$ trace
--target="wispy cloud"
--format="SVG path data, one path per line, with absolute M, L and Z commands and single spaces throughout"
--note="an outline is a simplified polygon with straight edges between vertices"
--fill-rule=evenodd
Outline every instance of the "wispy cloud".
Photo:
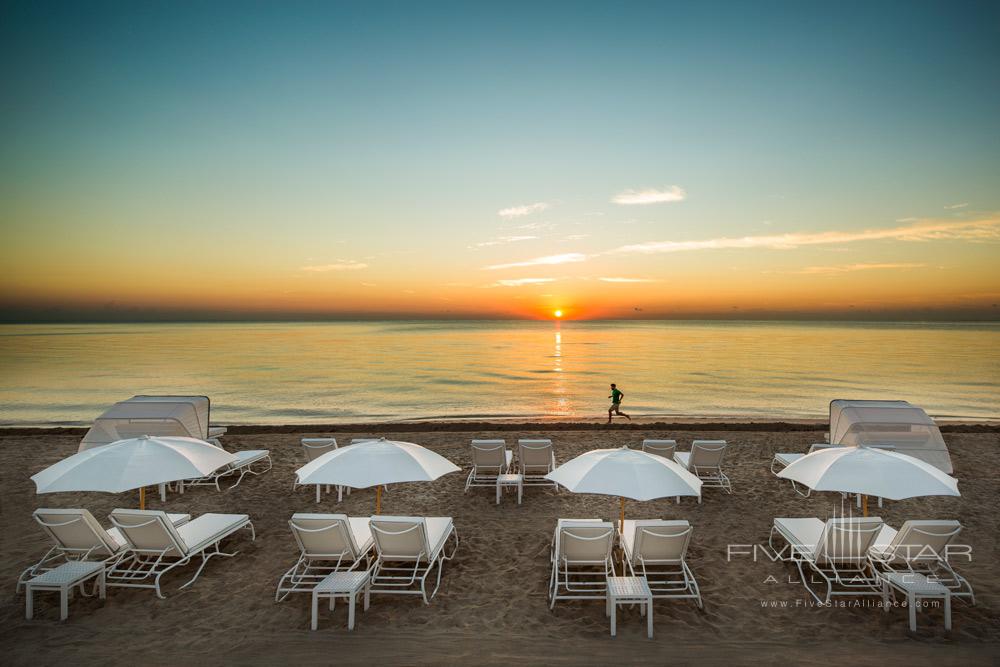
M 948 240 L 987 241 L 1000 240 L 1000 219 L 991 218 L 973 221 L 935 220 L 925 220 L 897 227 L 856 231 L 800 232 L 773 235 L 730 237 L 691 241 L 654 241 L 622 246 L 609 252 L 613 254 L 650 254 L 719 249 L 752 249 L 756 248 L 787 249 L 808 246 L 881 240 L 918 241 Z
M 517 279 L 501 279 L 485 287 L 518 287 L 544 284 L 554 282 L 556 278 L 521 278 Z
M 531 204 L 515 206 L 502 209 L 497 212 L 500 217 L 507 219 L 521 217 L 545 210 L 549 208 L 549 204 L 545 202 L 537 202 Z
M 486 247 L 536 239 L 539 237 L 532 235 L 513 235 L 511 236 L 502 236 L 493 238 L 488 241 L 477 243 L 469 247 Z
M 301 267 L 300 270 L 307 272 L 320 272 L 343 271 L 360 270 L 369 267 L 366 263 L 359 262 L 352 260 L 338 260 L 337 262 L 321 265 L 312 265 Z
M 611 277 L 599 277 L 597 280 L 610 283 L 644 283 L 661 282 L 658 279 L 646 278 Z
M 826 275 L 875 270 L 906 270 L 926 267 L 928 265 L 921 263 L 859 263 L 857 264 L 831 266 L 813 266 L 792 272 L 797 274 L 818 275 Z
M 626 190 L 614 196 L 611 201 L 620 205 L 641 205 L 659 203 L 677 202 L 682 201 L 686 198 L 686 194 L 685 190 L 675 185 L 665 189 L 648 189 L 638 190 L 632 189 Z
M 969 206 L 969 202 L 964 202 L 945 206 L 943 207 L 948 210 L 959 209 L 964 208 Z
M 517 262 L 493 265 L 484 267 L 487 270 L 495 270 L 533 266 L 548 265 L 555 265 L 568 263 L 581 262 L 586 260 L 588 256 L 581 253 L 565 253 L 554 255 L 544 256 Z

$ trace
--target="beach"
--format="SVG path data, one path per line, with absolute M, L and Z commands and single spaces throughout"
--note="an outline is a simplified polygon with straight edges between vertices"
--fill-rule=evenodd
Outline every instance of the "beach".
M 270 448 L 274 468 L 223 493 L 204 487 L 169 495 L 165 504 L 151 493 L 148 507 L 197 515 L 207 512 L 249 513 L 258 537 L 234 536 L 222 548 L 240 551 L 233 559 L 213 559 L 193 587 L 177 590 L 193 573 L 194 564 L 165 579 L 165 601 L 147 590 L 109 589 L 107 600 L 75 597 L 68 621 L 59 623 L 57 594 L 36 594 L 36 620 L 24 620 L 24 595 L 14 595 L 15 578 L 50 546 L 30 514 L 38 507 L 84 507 L 103 523 L 115 507 L 137 507 L 137 494 L 72 493 L 36 496 L 29 476 L 76 451 L 82 430 L 8 429 L 0 434 L 0 578 L 8 587 L 0 602 L 4 664 L 49 664 L 71 660 L 80 664 L 250 663 L 353 664 L 601 664 L 786 663 L 797 664 L 994 664 L 1000 651 L 1000 575 L 996 566 L 1000 531 L 1000 464 L 995 460 L 1000 431 L 996 424 L 944 426 L 962 497 L 905 499 L 871 511 L 893 526 L 918 518 L 959 519 L 974 559 L 955 566 L 974 586 L 977 604 L 955 603 L 952 633 L 945 633 L 940 608 L 919 615 L 918 633 L 910 635 L 904 608 L 885 613 L 872 598 L 851 598 L 869 606 L 814 608 L 791 565 L 770 561 L 755 545 L 766 545 L 773 517 L 828 517 L 840 508 L 839 495 L 819 493 L 803 499 L 767 469 L 774 452 L 804 452 L 812 442 L 822 442 L 825 422 L 744 422 L 712 420 L 701 423 L 614 425 L 480 423 L 351 425 L 350 430 L 271 426 L 237 426 L 222 440 L 229 450 Z M 618 636 L 612 640 L 602 602 L 562 601 L 550 612 L 546 592 L 549 574 L 549 546 L 556 518 L 616 518 L 618 499 L 528 488 L 522 505 L 509 493 L 498 506 L 491 489 L 463 491 L 471 438 L 493 436 L 514 443 L 518 437 L 551 437 L 559 463 L 596 447 L 639 446 L 644 437 L 674 437 L 685 450 L 693 438 L 721 438 L 731 443 L 724 465 L 735 487 L 732 495 L 708 488 L 700 505 L 693 499 L 626 503 L 628 518 L 685 518 L 694 526 L 688 560 L 702 588 L 704 611 L 688 600 L 658 600 L 654 606 L 655 638 L 649 641 L 637 609 L 619 611 Z M 346 604 L 320 614 L 319 631 L 309 631 L 309 596 L 300 595 L 275 604 L 274 586 L 298 555 L 287 521 L 293 512 L 334 512 L 364 517 L 374 512 L 374 492 L 359 489 L 339 503 L 331 493 L 316 505 L 312 487 L 292 491 L 293 471 L 305 462 L 298 440 L 305 436 L 334 435 L 340 440 L 382 434 L 432 448 L 464 469 L 431 483 L 395 485 L 383 495 L 383 514 L 453 516 L 460 541 L 455 559 L 446 563 L 441 588 L 429 606 L 410 596 L 375 596 L 353 632 L 346 632 Z

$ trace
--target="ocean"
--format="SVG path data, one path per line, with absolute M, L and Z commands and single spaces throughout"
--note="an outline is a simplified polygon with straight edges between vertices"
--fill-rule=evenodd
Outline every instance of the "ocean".
M 622 411 L 646 418 L 697 416 L 823 418 L 832 398 L 907 399 L 939 418 L 1000 419 L 1000 324 L 634 321 L 566 322 L 483 321 L 389 321 L 318 323 L 214 323 L 26 325 L 0 325 L 0 423 L 7 425 L 85 425 L 113 403 L 139 393 L 206 394 L 213 400 L 213 422 L 286 424 L 437 419 L 564 418 L 606 420 L 610 382 L 616 382 L 625 395 Z

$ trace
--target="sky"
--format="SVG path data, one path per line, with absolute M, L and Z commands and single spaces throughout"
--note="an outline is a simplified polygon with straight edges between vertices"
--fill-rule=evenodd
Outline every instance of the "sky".
M 665 318 L 1000 319 L 1000 6 L 995 3 L 451 3 L 221 2 L 5 3 L 0 11 L 0 147 L 0 321 L 276 318 L 554 318 Z

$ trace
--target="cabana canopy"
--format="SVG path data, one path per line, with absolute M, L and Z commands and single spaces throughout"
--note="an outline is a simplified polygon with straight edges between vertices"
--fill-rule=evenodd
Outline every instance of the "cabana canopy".
M 139 395 L 115 404 L 96 419 L 93 425 L 81 442 L 79 452 L 119 440 L 139 437 L 143 435 L 187 437 L 203 440 L 220 435 L 225 432 L 224 428 L 209 428 L 210 400 L 205 396 L 159 396 Z
M 905 401 L 848 400 L 838 399 L 830 402 L 830 443 L 849 446 L 870 445 L 892 445 L 897 452 L 908 455 L 926 462 L 949 474 L 953 472 L 949 453 L 938 426 L 923 410 Z

